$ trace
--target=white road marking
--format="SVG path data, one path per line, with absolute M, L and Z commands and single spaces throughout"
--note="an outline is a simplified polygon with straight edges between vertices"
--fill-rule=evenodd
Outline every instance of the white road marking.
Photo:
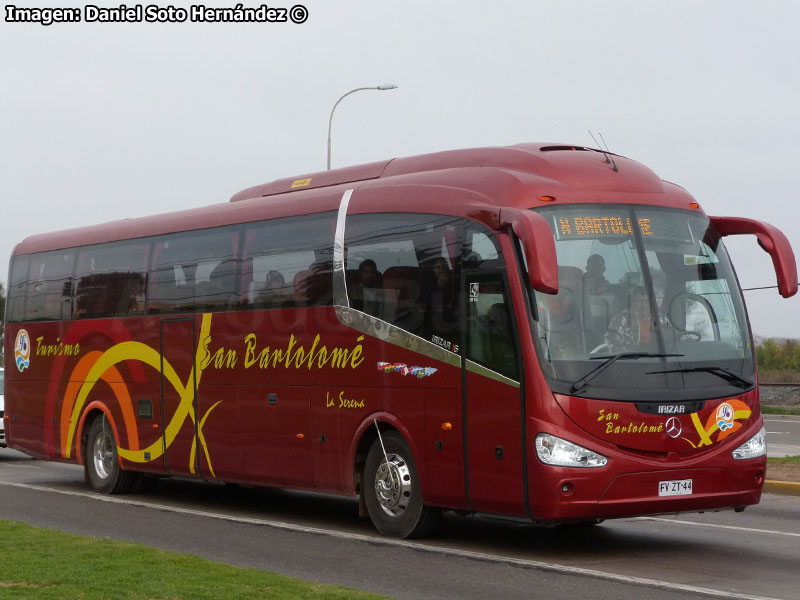
M 450 548 L 439 547 L 421 543 L 304 526 L 278 521 L 243 517 L 131 500 L 85 492 L 61 490 L 30 484 L 0 481 L 2 485 L 86 498 L 106 502 L 152 509 L 245 524 L 264 526 L 288 531 L 320 535 L 341 539 L 364 542 L 369 544 L 403 548 L 436 554 L 484 561 L 555 573 L 561 573 L 598 578 L 615 582 L 633 584 L 675 592 L 685 592 L 719 598 L 728 598 L 736 600 L 779 600 L 771 597 L 754 596 L 672 582 L 618 574 L 580 567 L 523 559 Z M 671 522 L 677 522 L 669 519 L 653 519 Z
M 793 537 L 800 537 L 800 533 L 761 529 L 708 523 L 701 523 L 684 520 L 659 517 L 648 517 L 633 517 L 633 520 L 655 521 L 669 523 L 692 526 L 710 528 L 731 530 L 744 532 Z

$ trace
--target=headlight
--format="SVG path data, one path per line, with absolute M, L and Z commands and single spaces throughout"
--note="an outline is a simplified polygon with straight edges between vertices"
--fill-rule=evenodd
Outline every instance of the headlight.
M 608 461 L 607 457 L 550 434 L 540 433 L 535 440 L 535 444 L 538 457 L 543 463 L 556 466 L 579 467 L 600 467 L 606 465 Z
M 766 432 L 763 426 L 760 431 L 743 444 L 737 448 L 732 452 L 732 456 L 736 459 L 750 459 L 765 456 L 767 453 Z

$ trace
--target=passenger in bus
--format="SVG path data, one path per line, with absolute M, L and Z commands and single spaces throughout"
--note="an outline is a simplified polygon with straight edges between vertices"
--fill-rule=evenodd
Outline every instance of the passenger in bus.
M 591 295 L 597 295 L 605 293 L 609 290 L 610 285 L 604 276 L 605 268 L 605 261 L 602 255 L 598 254 L 592 254 L 588 257 L 584 276 L 583 274 L 583 285 L 584 293 Z
M 278 271 L 272 270 L 267 273 L 265 284 L 263 288 L 259 293 L 258 298 L 258 302 L 270 307 L 277 307 L 285 305 L 292 305 L 295 296 L 290 291 L 287 286 L 283 275 Z
M 365 259 L 359 265 L 356 280 L 353 285 L 348 291 L 352 307 L 360 310 L 364 310 L 364 303 L 365 299 L 370 293 L 364 290 L 381 289 L 381 277 L 374 260 L 370 259 Z
M 613 299 L 614 286 L 610 284 L 604 276 L 605 268 L 605 260 L 603 256 L 595 253 L 588 256 L 585 272 L 582 276 L 582 298 L 584 333 L 586 344 L 589 348 L 593 348 L 602 343 L 604 334 L 608 329 Z
M 439 255 L 433 262 L 431 275 L 423 289 L 424 304 L 427 311 L 430 334 L 455 342 L 452 338 L 457 334 L 458 316 L 458 305 L 455 291 L 454 278 L 447 260 Z
M 304 298 L 308 305 L 315 306 L 324 306 L 332 304 L 332 280 L 333 264 L 332 259 L 322 257 L 310 265 L 299 286 L 296 285 L 295 291 L 300 297 Z
M 615 353 L 637 351 L 648 348 L 655 343 L 655 336 L 652 326 L 651 312 L 648 298 L 644 288 L 636 287 L 630 292 L 628 306 L 614 316 L 604 336 L 604 341 L 611 353 Z
M 277 291 L 281 291 L 285 290 L 286 285 L 285 280 L 283 276 L 280 272 L 273 270 L 268 272 L 266 279 L 266 284 L 265 288 L 268 290 Z

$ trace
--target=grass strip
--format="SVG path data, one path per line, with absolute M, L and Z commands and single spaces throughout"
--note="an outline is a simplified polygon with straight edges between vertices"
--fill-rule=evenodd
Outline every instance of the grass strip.
M 213 562 L 197 556 L 172 553 L 138 544 L 88 537 L 33 527 L 22 523 L 0 520 L 0 539 L 2 543 L 2 556 L 0 574 L 0 598 L 19 600 L 79 599 L 188 600 L 262 599 L 266 598 L 377 599 L 383 597 L 351 589 L 313 583 L 251 568 L 236 567 Z
M 779 415 L 800 415 L 800 408 L 793 407 L 789 408 L 785 407 L 765 406 L 761 406 L 761 410 L 762 414 Z
M 768 464 L 800 464 L 800 456 L 790 456 L 786 457 L 769 457 L 767 460 Z

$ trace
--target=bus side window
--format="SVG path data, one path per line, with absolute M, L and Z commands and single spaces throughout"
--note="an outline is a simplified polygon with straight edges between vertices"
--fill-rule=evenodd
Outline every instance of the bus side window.
M 472 231 L 472 226 L 466 234 L 464 275 L 466 279 L 468 332 L 467 355 L 469 359 L 513 379 L 518 379 L 518 357 L 515 339 L 511 304 L 508 298 L 505 283 L 505 274 L 500 253 L 493 235 L 489 232 Z
M 460 220 L 453 217 L 427 214 L 383 213 L 356 215 L 348 218 L 346 233 L 346 281 L 350 306 L 453 351 L 457 350 L 460 337 L 458 323 L 459 248 Z M 377 271 L 374 276 L 364 275 L 373 270 Z
M 25 320 L 29 321 L 44 320 L 67 320 L 71 318 L 72 274 L 75 256 L 73 251 L 68 250 L 42 253 L 30 256 L 29 270 L 26 295 L 27 299 L 25 313 Z
M 7 293 L 6 319 L 10 322 L 23 322 L 25 314 L 25 297 L 27 285 L 27 278 L 29 262 L 29 257 L 24 256 L 14 258 L 11 266 L 9 283 Z
M 116 243 L 88 246 L 80 249 L 78 253 L 73 318 L 95 318 L 144 314 L 145 303 L 145 277 L 149 246 L 147 242 L 134 240 Z
M 153 247 L 150 271 L 148 276 L 147 291 L 148 312 L 152 313 L 199 312 L 231 309 L 237 306 L 236 283 L 237 257 L 240 235 L 240 226 L 229 226 L 191 232 L 166 235 L 155 239 Z
M 331 212 L 270 220 L 247 225 L 244 232 L 243 268 L 241 278 L 241 303 L 244 308 L 287 308 L 305 306 L 327 306 L 332 304 L 332 259 L 335 224 L 335 212 Z

